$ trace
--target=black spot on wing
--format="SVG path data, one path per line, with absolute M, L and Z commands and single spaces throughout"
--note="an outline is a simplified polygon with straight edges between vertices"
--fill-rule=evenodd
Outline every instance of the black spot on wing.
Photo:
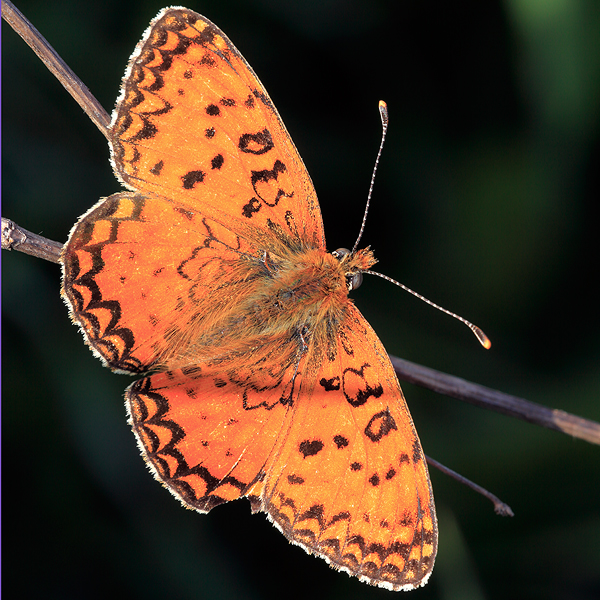
M 324 445 L 322 441 L 318 440 L 303 440 L 299 445 L 299 450 L 305 459 L 306 458 L 317 454 L 323 449 Z
M 208 67 L 215 67 L 217 63 L 216 62 L 210 55 L 211 54 L 206 53 L 199 62 L 200 65 Z
M 274 148 L 274 144 L 270 132 L 266 128 L 256 133 L 245 133 L 239 137 L 238 148 L 243 152 L 258 155 L 265 154 Z
M 159 176 L 164 166 L 164 162 L 165 161 L 161 160 L 155 164 L 150 170 L 150 173 L 156 176 Z
M 322 378 L 318 383 L 327 391 L 334 391 L 340 389 L 340 379 L 338 375 L 329 379 Z
M 244 217 L 250 218 L 261 209 L 261 202 L 256 198 L 251 198 L 246 205 L 242 206 L 242 213 Z
M 376 473 L 369 478 L 369 482 L 372 486 L 377 487 L 380 483 L 380 478 L 378 474 Z
M 219 116 L 221 111 L 219 107 L 218 106 L 214 104 L 209 104 L 205 109 L 206 114 L 210 116 Z
M 390 414 L 389 409 L 386 409 L 377 413 L 372 416 L 364 432 L 369 439 L 374 442 L 378 442 L 393 430 L 397 430 L 398 428 L 392 415 Z
M 383 387 L 379 383 L 373 386 L 368 383 L 365 377 L 365 369 L 371 366 L 367 363 L 364 363 L 359 370 L 352 368 L 346 368 L 343 373 L 343 388 L 346 399 L 351 406 L 356 407 L 364 405 L 370 397 L 380 398 L 383 393 Z M 356 378 L 360 378 L 364 384 L 364 388 L 355 390 L 354 382 Z
M 184 189 L 189 190 L 194 188 L 197 183 L 203 182 L 205 175 L 204 171 L 198 170 L 190 171 L 182 176 L 182 185 Z
M 341 435 L 337 435 L 335 436 L 334 436 L 333 440 L 339 450 L 340 449 L 347 447 L 349 444 L 349 440 L 343 436 Z
M 274 197 L 270 198 L 263 197 L 259 191 L 257 184 L 262 183 L 268 184 L 272 181 L 277 181 L 280 174 L 285 173 L 287 169 L 284 163 L 277 159 L 273 165 L 273 169 L 267 169 L 259 171 L 251 171 L 251 183 L 257 196 L 266 204 L 271 207 L 275 207 L 283 196 L 288 198 L 293 196 L 293 191 L 287 192 L 279 187 Z
M 218 154 L 211 159 L 211 168 L 214 170 L 220 170 L 224 163 L 224 158 L 222 154 Z

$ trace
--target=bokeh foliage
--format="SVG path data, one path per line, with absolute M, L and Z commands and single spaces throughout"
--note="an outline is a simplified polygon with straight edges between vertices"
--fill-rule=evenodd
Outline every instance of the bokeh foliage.
M 600 421 L 600 319 L 598 310 L 600 162 L 600 4 L 594 0 L 417 1 L 377 0 L 208 0 L 187 4 L 219 25 L 235 43 L 266 85 L 304 159 L 319 192 L 330 249 L 352 245 L 360 222 L 379 135 L 378 99 L 388 101 L 391 127 L 375 187 L 375 197 L 364 240 L 381 260 L 378 269 L 482 326 L 494 343 L 486 353 L 466 329 L 384 282 L 368 279 L 355 298 L 391 353 L 550 406 Z M 392 596 L 335 573 L 288 542 L 261 515 L 252 517 L 245 500 L 221 507 L 206 517 L 184 510 L 146 472 L 125 419 L 121 395 L 131 379 L 109 373 L 85 348 L 60 299 L 59 267 L 16 253 L 3 253 L 3 383 L 4 585 L 19 586 L 21 598 L 267 598 L 276 597 L 371 598 Z M 413 598 L 597 598 L 600 594 L 600 448 L 477 409 L 405 384 L 404 389 L 426 452 L 500 495 L 516 511 L 513 520 L 497 518 L 486 502 L 438 473 L 432 473 L 440 520 L 440 552 L 431 582 Z M 118 191 L 103 137 L 20 39 L 3 23 L 3 215 L 36 232 L 63 242 L 76 219 L 101 197 Z M 109 0 L 101 2 L 23 0 L 17 3 L 108 110 L 112 108 L 128 57 L 161 3 L 154 0 Z

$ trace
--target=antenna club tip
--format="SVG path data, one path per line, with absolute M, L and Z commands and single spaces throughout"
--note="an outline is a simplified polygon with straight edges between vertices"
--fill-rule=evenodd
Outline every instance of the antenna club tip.
M 481 329 L 475 326 L 474 330 L 473 330 L 476 336 L 484 348 L 489 349 L 491 348 L 491 341 Z
M 389 119 L 389 115 L 387 105 L 383 100 L 379 100 L 379 110 L 382 122 L 385 128 L 387 126 Z

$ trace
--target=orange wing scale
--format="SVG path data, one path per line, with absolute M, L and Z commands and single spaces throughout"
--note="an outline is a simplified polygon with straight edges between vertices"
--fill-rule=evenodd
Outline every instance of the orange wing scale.
M 223 502 L 247 496 L 254 510 L 264 510 L 290 541 L 368 583 L 399 591 L 424 585 L 432 571 L 437 545 L 437 526 L 432 493 L 423 453 L 397 379 L 381 342 L 348 297 L 348 278 L 376 262 L 369 250 L 336 257 L 326 252 L 319 206 L 310 178 L 266 91 L 238 51 L 216 26 L 187 8 L 164 9 L 152 23 L 131 57 L 109 131 L 114 172 L 131 191 L 118 193 L 97 203 L 73 228 L 63 254 L 63 293 L 73 317 L 93 351 L 113 370 L 150 374 L 129 386 L 125 397 L 130 420 L 142 453 L 156 477 L 188 507 L 204 512 Z

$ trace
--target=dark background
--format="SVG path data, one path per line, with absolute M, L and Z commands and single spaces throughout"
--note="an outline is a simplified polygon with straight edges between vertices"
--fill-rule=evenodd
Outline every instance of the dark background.
M 390 130 L 375 187 L 374 201 L 363 243 L 372 245 L 380 261 L 378 269 L 482 326 L 494 344 L 485 352 L 466 328 L 383 281 L 369 278 L 354 298 L 392 354 L 546 405 L 600 421 L 599 211 L 600 155 L 600 4 L 595 0 L 434 2 L 386 0 L 255 1 L 209 0 L 187 4 L 219 25 L 239 48 L 268 89 L 305 161 L 319 194 L 330 249 L 353 244 L 359 227 L 380 132 L 377 100 L 386 99 L 390 110 Z M 112 374 L 86 349 L 60 298 L 59 267 L 15 252 L 3 254 L 3 572 L 5 588 L 18 586 L 19 598 L 392 598 L 391 593 L 361 584 L 293 546 L 260 514 L 252 516 L 246 500 L 225 505 L 204 516 L 183 509 L 146 471 L 126 422 L 122 396 L 131 378 Z M 588 599 L 600 597 L 600 447 L 402 384 L 426 452 L 499 495 L 514 508 L 514 519 L 496 517 L 487 501 L 439 473 L 432 473 L 440 524 L 440 552 L 430 584 L 410 598 L 477 599 L 513 598 Z M 33 231 L 63 242 L 75 220 L 102 196 L 120 190 L 109 166 L 106 140 L 25 45 L 3 22 L 3 215 Z M 112 109 L 129 55 L 162 2 L 151 1 L 22 1 L 18 5 L 108 110 Z

